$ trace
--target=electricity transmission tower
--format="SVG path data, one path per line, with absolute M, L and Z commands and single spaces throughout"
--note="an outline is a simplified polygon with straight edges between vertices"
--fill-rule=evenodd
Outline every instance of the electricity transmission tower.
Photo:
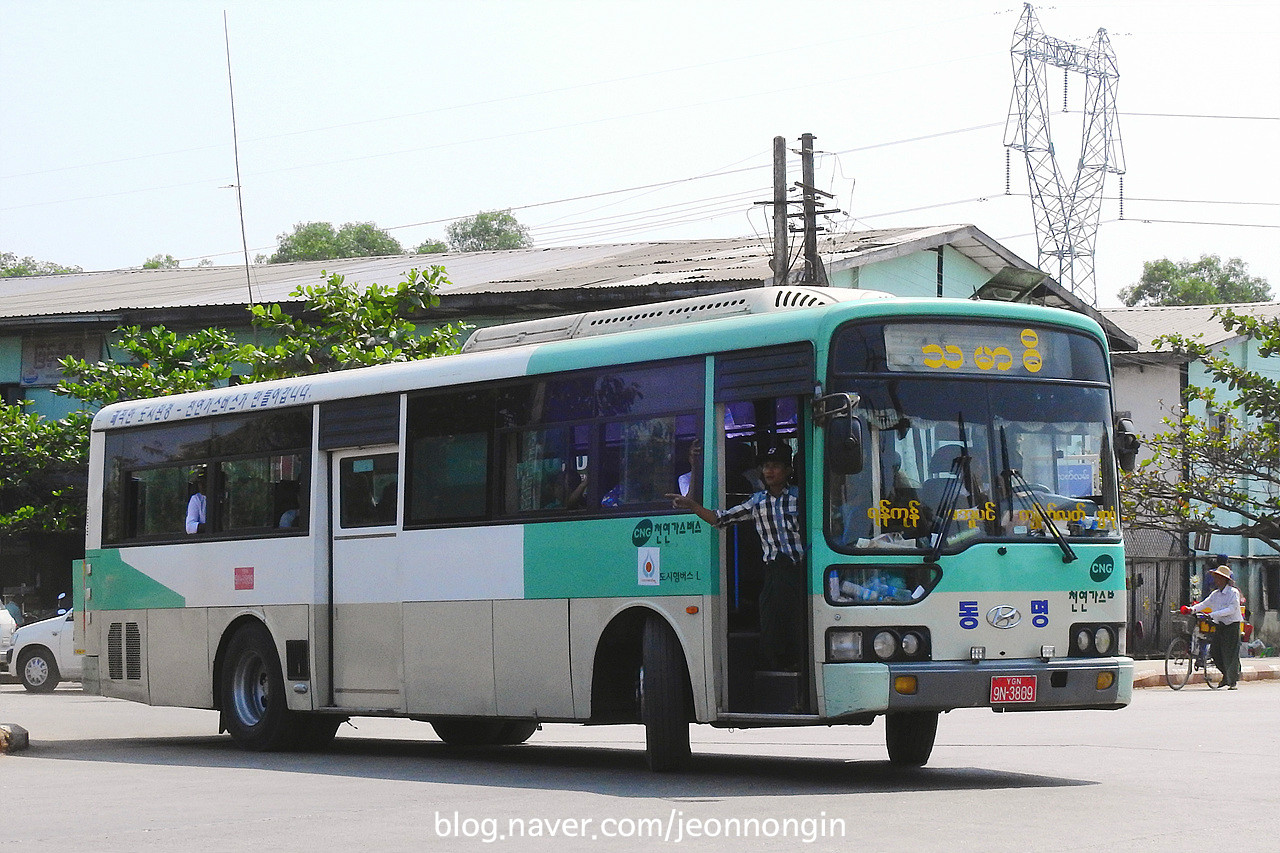
M 1022 152 L 1026 160 L 1038 248 L 1037 265 L 1089 305 L 1096 305 L 1094 254 L 1105 176 L 1109 172 L 1123 176 L 1125 169 L 1116 108 L 1117 71 L 1115 55 L 1105 30 L 1099 29 L 1088 49 L 1044 34 L 1031 4 L 1027 2 L 1015 30 L 1011 52 L 1014 76 L 1014 86 L 1005 134 L 1005 147 Z M 1064 69 L 1064 112 L 1066 108 L 1065 86 L 1068 72 L 1081 72 L 1086 78 L 1081 151 L 1074 177 L 1065 176 L 1058 163 L 1050 134 L 1047 66 Z

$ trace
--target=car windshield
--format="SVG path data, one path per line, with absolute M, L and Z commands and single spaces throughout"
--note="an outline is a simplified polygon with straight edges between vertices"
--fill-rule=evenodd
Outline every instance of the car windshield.
M 837 549 L 851 552 L 868 549 L 954 551 L 978 541 L 1040 538 L 1094 539 L 1118 537 L 1117 497 L 1110 437 L 1109 401 L 1107 388 L 1065 383 L 919 378 L 887 378 L 850 379 L 836 390 L 856 392 L 862 399 L 856 414 L 863 438 L 865 465 L 857 475 L 828 473 L 825 492 L 827 537 Z

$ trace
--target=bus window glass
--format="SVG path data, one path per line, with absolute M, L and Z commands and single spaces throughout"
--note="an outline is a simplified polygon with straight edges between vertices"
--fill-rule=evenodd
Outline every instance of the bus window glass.
M 342 458 L 339 464 L 340 526 L 346 528 L 390 525 L 395 523 L 398 482 L 398 456 L 395 452 Z
M 297 479 L 305 468 L 301 453 L 227 461 L 220 463 L 221 500 L 219 529 L 228 532 L 297 528 L 301 528 L 301 485 Z
M 828 537 L 840 550 L 927 550 L 936 531 L 945 530 L 944 549 L 955 550 L 975 541 L 1047 535 L 1037 500 L 1066 536 L 1117 536 L 1115 484 L 1103 480 L 1110 463 L 1106 389 L 1093 387 L 1019 382 L 948 381 L 933 379 L 869 380 L 850 382 L 847 388 L 860 394 L 859 419 L 866 459 L 863 470 L 854 476 L 828 472 L 826 485 Z
M 680 489 L 680 477 L 689 473 L 689 447 L 696 436 L 697 419 L 693 414 L 608 423 L 604 427 L 603 462 L 605 489 L 601 501 L 602 507 L 611 508 L 660 502 L 666 495 Z M 677 453 L 679 447 L 685 448 L 683 453 Z
M 519 408 L 516 391 L 528 385 L 497 392 L 476 390 L 432 394 L 411 398 L 408 407 L 407 438 L 408 443 L 406 524 L 426 524 L 460 520 L 479 520 L 488 514 L 488 478 L 490 458 L 490 435 L 495 423 L 495 401 L 499 404 L 498 419 L 508 425 L 517 417 L 512 408 Z
M 506 488 L 505 505 L 508 512 L 521 513 L 584 508 L 588 480 L 586 476 L 589 453 L 588 439 L 589 431 L 586 427 L 557 427 L 508 433 L 506 437 Z
M 188 465 L 140 470 L 131 472 L 128 482 L 132 520 L 130 535 L 138 537 L 172 536 L 176 538 L 184 535 L 188 501 L 192 492 L 192 470 Z
M 484 517 L 488 503 L 486 497 L 489 437 L 487 431 L 420 437 L 411 442 L 409 457 L 411 490 L 409 495 L 408 520 L 411 524 Z

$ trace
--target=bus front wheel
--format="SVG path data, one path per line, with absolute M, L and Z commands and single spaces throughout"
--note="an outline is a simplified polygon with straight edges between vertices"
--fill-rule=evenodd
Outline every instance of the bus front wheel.
M 286 705 L 284 681 L 279 658 L 271 635 L 261 623 L 242 627 L 232 638 L 227 648 L 220 681 L 221 708 L 226 728 L 239 748 L 254 751 L 273 751 L 292 747 L 297 725 Z
M 651 770 L 661 772 L 677 770 L 686 765 L 690 757 L 689 714 L 691 699 L 683 652 L 679 641 L 663 619 L 651 615 L 645 623 L 642 642 L 642 662 L 639 683 L 641 721 L 645 725 L 647 762 Z
M 904 712 L 886 714 L 886 742 L 891 763 L 900 766 L 923 766 L 929 759 L 935 741 L 939 712 Z

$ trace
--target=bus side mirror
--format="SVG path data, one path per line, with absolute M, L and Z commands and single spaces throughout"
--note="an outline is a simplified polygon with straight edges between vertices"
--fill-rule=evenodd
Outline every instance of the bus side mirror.
M 1141 441 L 1130 418 L 1121 418 L 1116 421 L 1115 442 L 1118 463 L 1121 469 L 1127 472 L 1131 472 L 1135 469 L 1137 455 Z
M 834 474 L 855 475 L 863 471 L 864 459 L 861 421 L 849 414 L 829 420 L 826 427 L 826 462 L 828 470 Z

